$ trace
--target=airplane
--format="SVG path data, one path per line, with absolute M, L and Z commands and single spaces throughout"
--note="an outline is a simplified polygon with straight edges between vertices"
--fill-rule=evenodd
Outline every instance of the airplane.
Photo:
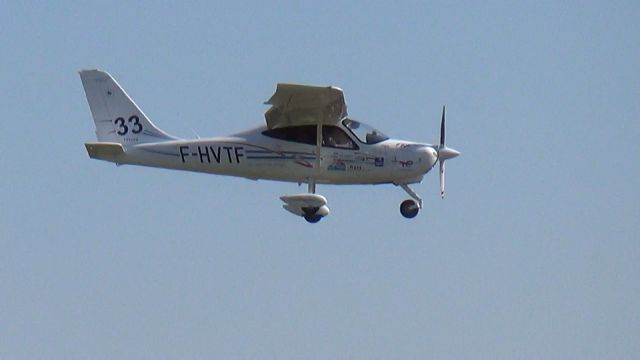
M 445 145 L 445 106 L 442 111 L 440 141 L 437 145 L 392 139 L 376 129 L 348 116 L 343 91 L 337 87 L 277 83 L 276 91 L 265 104 L 270 106 L 265 115 L 266 125 L 221 137 L 190 139 L 177 138 L 160 129 L 149 119 L 111 75 L 104 71 L 94 69 L 78 71 L 94 122 L 98 141 L 85 143 L 89 157 L 121 165 L 126 164 L 240 177 L 256 180 L 262 179 L 307 184 L 307 192 L 281 196 L 284 209 L 315 224 L 330 213 L 326 198 L 316 192 L 316 184 L 392 184 L 400 187 L 411 197 L 400 204 L 400 213 L 406 218 L 414 218 L 423 206 L 422 198 L 408 186 L 419 182 L 439 162 L 440 193 L 443 199 L 445 194 L 445 161 L 461 154 Z

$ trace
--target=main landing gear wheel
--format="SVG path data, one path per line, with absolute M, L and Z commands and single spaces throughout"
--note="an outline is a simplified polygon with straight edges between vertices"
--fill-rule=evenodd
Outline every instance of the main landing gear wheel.
M 413 218 L 417 215 L 419 211 L 419 207 L 416 201 L 409 199 L 404 201 L 403 201 L 400 206 L 400 211 L 402 215 L 406 218 Z
M 310 223 L 315 223 L 319 222 L 322 218 L 322 216 L 314 214 L 307 214 L 309 215 L 304 215 L 305 220 Z

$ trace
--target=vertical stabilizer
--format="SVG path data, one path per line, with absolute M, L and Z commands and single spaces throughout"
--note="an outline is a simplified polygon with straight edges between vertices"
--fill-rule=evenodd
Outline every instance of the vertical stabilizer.
M 79 72 L 96 128 L 96 134 L 99 142 L 108 142 L 129 145 L 141 143 L 155 142 L 176 139 L 154 125 L 147 117 L 110 74 L 100 70 L 82 70 Z

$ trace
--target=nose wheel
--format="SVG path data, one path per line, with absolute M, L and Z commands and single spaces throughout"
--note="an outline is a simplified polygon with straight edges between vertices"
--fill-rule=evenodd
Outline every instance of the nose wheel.
M 408 218 L 408 219 L 413 218 L 417 215 L 419 211 L 422 206 L 422 200 L 417 193 L 416 193 L 406 184 L 397 184 L 414 199 L 408 199 L 402 202 L 400 206 L 400 211 L 403 217 Z
M 400 211 L 402 215 L 406 218 L 414 218 L 418 213 L 420 209 L 418 204 L 415 200 L 409 199 L 404 201 L 403 201 L 400 206 Z

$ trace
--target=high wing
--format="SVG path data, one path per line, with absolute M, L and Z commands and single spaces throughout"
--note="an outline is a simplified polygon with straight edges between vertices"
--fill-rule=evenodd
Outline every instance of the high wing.
M 272 105 L 265 113 L 265 118 L 269 129 L 292 126 L 326 124 L 336 124 L 347 115 L 346 105 L 343 92 L 340 88 L 329 86 L 325 87 L 321 86 L 312 86 L 292 84 L 282 84 L 278 84 L 275 92 L 272 96 L 265 104 Z

